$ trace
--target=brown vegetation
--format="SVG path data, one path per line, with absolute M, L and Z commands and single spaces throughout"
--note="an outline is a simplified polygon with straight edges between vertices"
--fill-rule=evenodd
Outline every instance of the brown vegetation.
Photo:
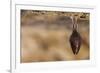
M 87 13 L 83 13 L 63 12 L 58 12 L 50 11 L 52 12 L 46 11 L 22 10 L 21 13 L 21 62 L 33 62 L 50 61 L 60 61 L 77 60 L 84 60 L 89 59 L 89 50 L 90 52 L 89 43 L 89 14 Z M 69 39 L 70 36 L 72 32 L 72 23 L 70 17 L 72 15 L 78 15 L 78 22 L 79 28 L 78 30 L 82 38 L 82 45 L 78 54 L 76 55 L 74 55 L 70 46 Z

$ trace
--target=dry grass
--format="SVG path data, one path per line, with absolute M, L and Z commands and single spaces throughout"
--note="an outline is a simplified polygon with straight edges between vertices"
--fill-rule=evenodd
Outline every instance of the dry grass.
M 78 54 L 79 55 L 74 55 L 70 46 L 69 39 L 70 36 L 72 32 L 72 27 L 71 20 L 68 15 L 68 13 L 52 12 L 47 12 L 39 11 L 41 12 L 29 11 L 31 10 L 27 11 L 23 11 L 21 18 L 21 60 L 22 64 L 24 61 L 25 63 L 28 62 L 52 61 L 60 61 L 77 60 L 84 60 L 89 59 L 89 50 L 90 52 L 89 43 L 89 17 L 86 17 L 86 20 L 79 19 L 78 21 L 79 27 L 79 32 L 82 37 L 82 45 L 80 50 Z M 83 14 L 81 13 L 75 13 L 78 14 Z M 70 12 L 69 14 L 71 14 Z M 72 14 L 74 14 L 73 12 Z M 89 16 L 88 14 L 87 16 Z M 58 14 L 59 13 L 61 14 Z

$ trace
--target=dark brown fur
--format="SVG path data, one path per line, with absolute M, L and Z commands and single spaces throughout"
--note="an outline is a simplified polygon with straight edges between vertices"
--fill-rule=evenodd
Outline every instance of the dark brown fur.
M 76 29 L 74 29 L 71 36 L 70 37 L 70 43 L 72 50 L 74 54 L 78 54 L 79 50 L 80 50 L 81 42 L 81 37 L 79 33 L 78 33 Z

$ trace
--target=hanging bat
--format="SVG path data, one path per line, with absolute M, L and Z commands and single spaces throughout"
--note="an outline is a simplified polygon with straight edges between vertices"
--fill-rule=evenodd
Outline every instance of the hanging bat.
M 77 22 L 77 18 L 73 17 L 72 16 L 73 29 L 72 33 L 69 40 L 70 42 L 71 47 L 74 54 L 77 55 L 80 49 L 82 41 L 82 39 L 78 31 L 77 32 L 78 27 Z

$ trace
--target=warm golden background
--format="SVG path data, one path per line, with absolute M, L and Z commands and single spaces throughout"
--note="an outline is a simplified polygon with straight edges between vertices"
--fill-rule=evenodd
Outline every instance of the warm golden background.
M 50 11 L 46 11 L 28 10 L 21 10 L 21 43 L 21 62 L 24 63 L 35 62 L 52 61 L 61 61 L 78 60 L 88 60 L 90 55 L 89 56 L 90 51 L 89 44 L 89 13 L 75 12 L 68 12 Z M 70 16 L 74 16 L 74 15 L 78 17 L 78 30 L 82 38 L 82 44 L 79 53 L 76 55 L 74 55 L 70 46 L 69 39 L 70 36 L 72 32 L 72 22 L 70 18 Z

